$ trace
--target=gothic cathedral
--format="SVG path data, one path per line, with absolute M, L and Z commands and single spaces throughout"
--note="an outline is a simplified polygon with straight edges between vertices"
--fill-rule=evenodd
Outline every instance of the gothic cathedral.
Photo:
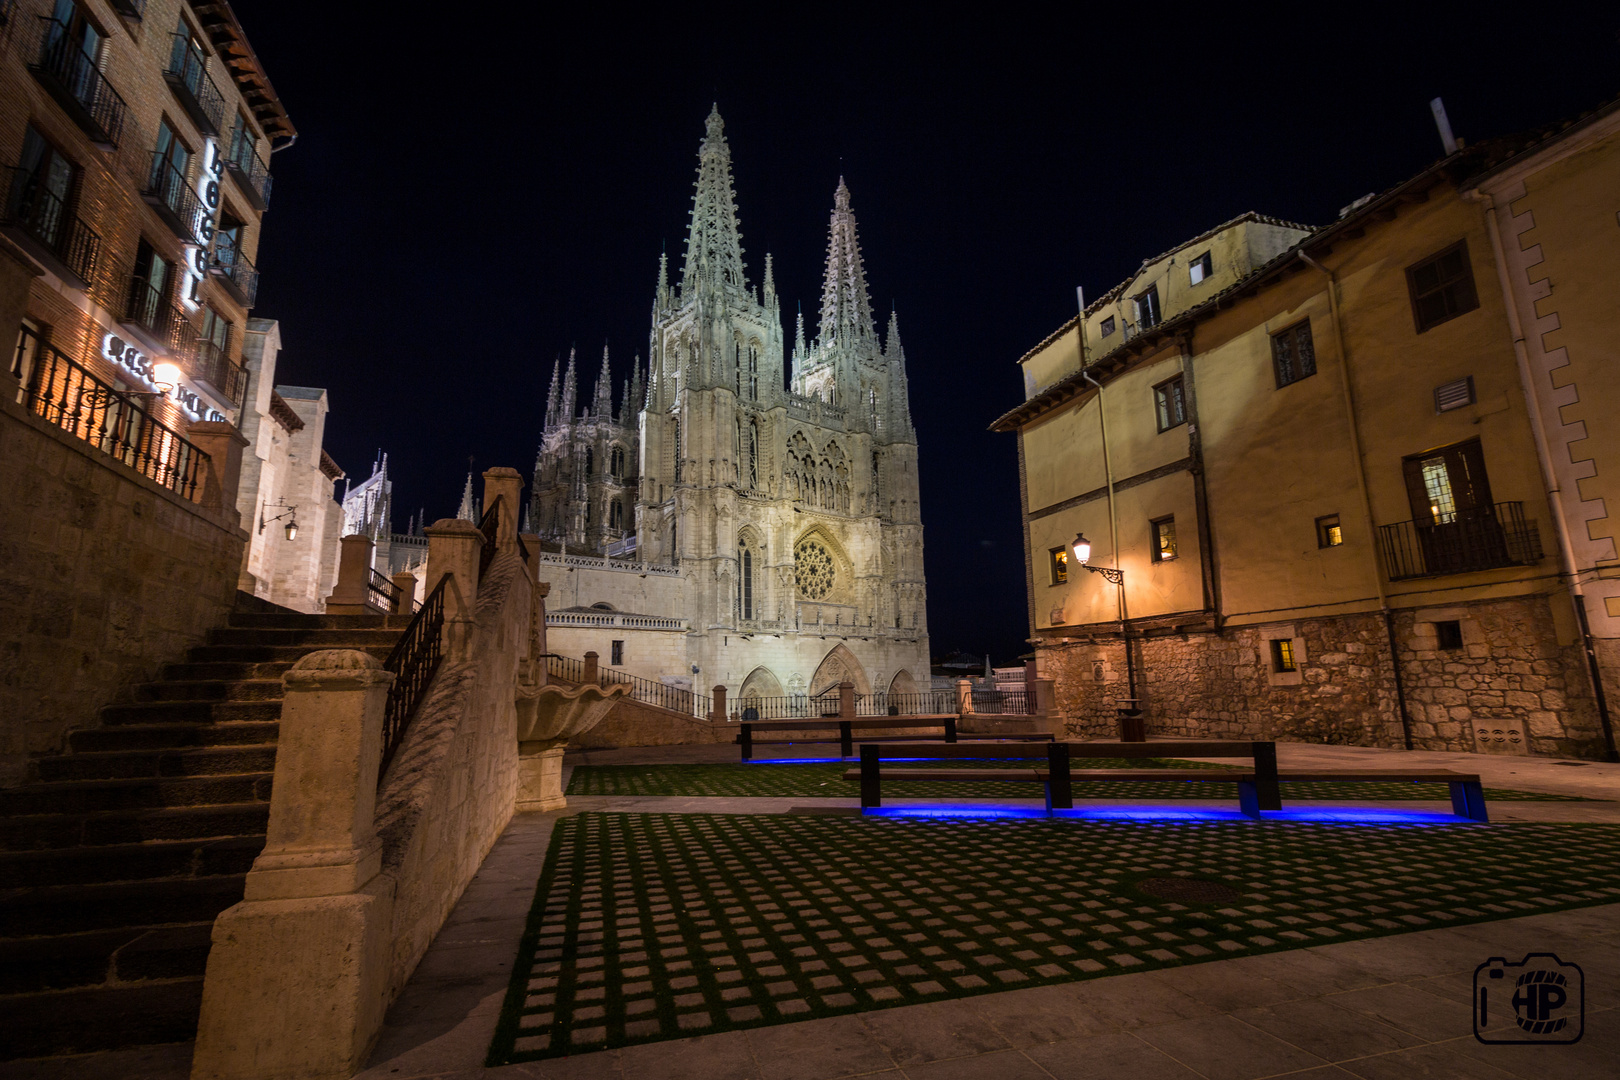
M 553 582 L 549 634 L 553 650 L 580 655 L 589 647 L 631 672 L 704 691 L 724 683 L 739 705 L 749 698 L 821 692 L 848 677 L 862 693 L 927 689 L 929 677 L 916 438 L 909 411 L 904 356 L 894 315 L 882 339 L 876 330 L 849 192 L 841 179 L 835 194 L 817 337 L 807 342 L 802 314 L 795 329 L 790 373 L 783 371 L 787 348 L 769 254 L 759 290 L 747 282 L 723 123 L 716 109 L 707 117 L 684 265 L 675 284 L 661 256 L 645 377 L 640 360 L 616 413 L 606 354 L 589 406 L 579 408 L 575 357 L 561 374 L 554 369 L 529 510 L 530 528 L 546 541 L 541 575 Z

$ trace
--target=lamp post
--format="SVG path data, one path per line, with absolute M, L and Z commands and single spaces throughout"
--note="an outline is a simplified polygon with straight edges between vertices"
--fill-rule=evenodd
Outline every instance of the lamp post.
M 284 528 L 287 541 L 295 541 L 298 530 L 298 524 L 296 520 L 296 505 L 279 501 L 274 504 L 265 503 L 261 510 L 261 516 L 258 531 L 261 535 L 267 526 L 284 518 L 288 519 L 287 523 Z M 274 517 L 265 518 L 265 510 L 269 508 L 285 508 L 285 512 Z
M 1082 533 L 1078 533 L 1070 547 L 1076 563 L 1089 572 L 1099 574 L 1123 591 L 1123 571 L 1118 568 L 1099 567 L 1090 565 L 1091 543 Z M 1126 710 L 1121 710 L 1122 730 L 1122 740 L 1126 738 L 1125 721 L 1133 720 L 1140 725 L 1140 710 L 1136 708 L 1138 700 L 1131 641 L 1123 617 L 1119 625 L 1125 652 L 1129 699 L 1134 716 L 1126 717 Z M 1131 734 L 1129 741 L 1141 741 L 1146 735 L 1139 729 Z

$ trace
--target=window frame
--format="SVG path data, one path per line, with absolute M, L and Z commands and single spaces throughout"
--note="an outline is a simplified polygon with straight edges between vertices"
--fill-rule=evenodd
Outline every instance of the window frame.
M 1164 319 L 1161 300 L 1158 291 L 1156 281 L 1141 292 L 1132 297 L 1133 309 L 1136 316 L 1136 324 L 1139 332 L 1160 324 Z M 1148 301 L 1146 306 L 1151 312 L 1153 320 L 1149 321 L 1143 317 L 1144 301 Z
M 1340 513 L 1316 517 L 1315 522 L 1319 549 L 1327 549 L 1344 545 L 1343 527 Z
M 1314 347 L 1314 333 L 1311 327 L 1309 316 L 1269 334 L 1273 364 L 1273 371 L 1277 390 L 1292 385 L 1315 375 L 1318 371 Z M 1285 338 L 1292 351 L 1291 367 L 1299 372 L 1285 380 L 1278 346 Z M 1301 362 L 1299 345 L 1302 337 L 1309 345 L 1309 371 L 1304 371 L 1305 364 Z
M 1298 662 L 1292 638 L 1274 638 L 1270 640 L 1271 650 L 1271 659 L 1272 673 L 1279 675 L 1297 673 L 1299 669 Z
M 1212 253 L 1207 250 L 1189 262 L 1188 269 L 1189 286 L 1197 286 L 1207 281 L 1213 276 L 1212 261 Z M 1199 271 L 1198 277 L 1192 276 L 1195 270 Z
M 1462 631 L 1461 620 L 1438 620 L 1432 623 L 1435 635 L 1437 651 L 1456 651 L 1464 648 L 1465 644 Z
M 1099 338 L 1105 338 L 1111 336 L 1118 331 L 1117 322 L 1115 315 L 1110 315 L 1102 319 L 1099 325 Z
M 1179 556 L 1175 527 L 1174 514 L 1150 519 L 1150 561 L 1154 563 L 1164 563 L 1175 561 Z M 1165 525 L 1169 525 L 1170 554 L 1163 553 L 1160 530 Z
M 1054 586 L 1066 584 L 1068 580 L 1068 548 L 1064 546 L 1050 548 L 1048 555 L 1048 565 L 1050 584 Z
M 1464 238 L 1406 267 L 1406 277 L 1416 333 L 1421 334 L 1442 324 L 1479 308 L 1478 290 L 1467 242 Z M 1425 268 L 1436 263 L 1455 252 L 1461 251 L 1464 274 L 1420 295 L 1415 276 Z M 1439 295 L 1454 282 L 1466 283 L 1467 297 L 1455 311 L 1427 322 L 1420 308 L 1420 301 Z
M 1155 414 L 1158 433 L 1163 433 L 1188 423 L 1184 371 L 1177 374 L 1153 386 Z M 1171 400 L 1169 390 L 1174 387 L 1174 399 L 1177 416 L 1172 418 L 1168 406 Z
M 622 666 L 624 663 L 624 650 L 625 640 L 610 639 L 610 666 Z

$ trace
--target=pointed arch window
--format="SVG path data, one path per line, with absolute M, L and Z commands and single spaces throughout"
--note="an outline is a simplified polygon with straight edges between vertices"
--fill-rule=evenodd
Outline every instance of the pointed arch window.
M 594 454 L 592 448 L 586 448 L 584 459 L 584 473 L 587 478 L 591 476 L 593 472 L 594 460 Z
M 758 489 L 758 465 L 759 425 L 757 419 L 750 421 L 747 433 L 747 476 L 749 489 Z
M 752 550 L 744 542 L 739 549 L 739 564 L 738 599 L 740 618 L 751 621 L 755 618 L 754 609 L 754 571 Z
M 620 500 L 615 499 L 610 503 L 609 518 L 609 527 L 616 530 L 623 528 L 623 507 Z
M 682 424 L 680 415 L 676 414 L 674 418 L 673 431 L 674 466 L 674 482 L 678 484 L 682 482 L 683 471 L 682 452 Z
M 625 452 L 622 447 L 614 446 L 610 453 L 610 470 L 613 478 L 623 478 L 625 466 Z

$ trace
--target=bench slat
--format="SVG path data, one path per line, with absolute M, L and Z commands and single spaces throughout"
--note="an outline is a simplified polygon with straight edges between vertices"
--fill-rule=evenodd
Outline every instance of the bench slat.
M 1308 782 L 1408 781 L 1419 782 L 1479 782 L 1479 776 L 1446 770 L 1279 770 L 1279 779 L 1283 781 Z
M 994 781 L 1045 782 L 1047 775 L 1046 770 L 1022 769 L 884 769 L 881 775 L 883 779 L 894 781 L 910 780 L 929 781 Z M 860 781 L 861 776 L 860 769 L 848 769 L 843 775 L 844 780 Z

